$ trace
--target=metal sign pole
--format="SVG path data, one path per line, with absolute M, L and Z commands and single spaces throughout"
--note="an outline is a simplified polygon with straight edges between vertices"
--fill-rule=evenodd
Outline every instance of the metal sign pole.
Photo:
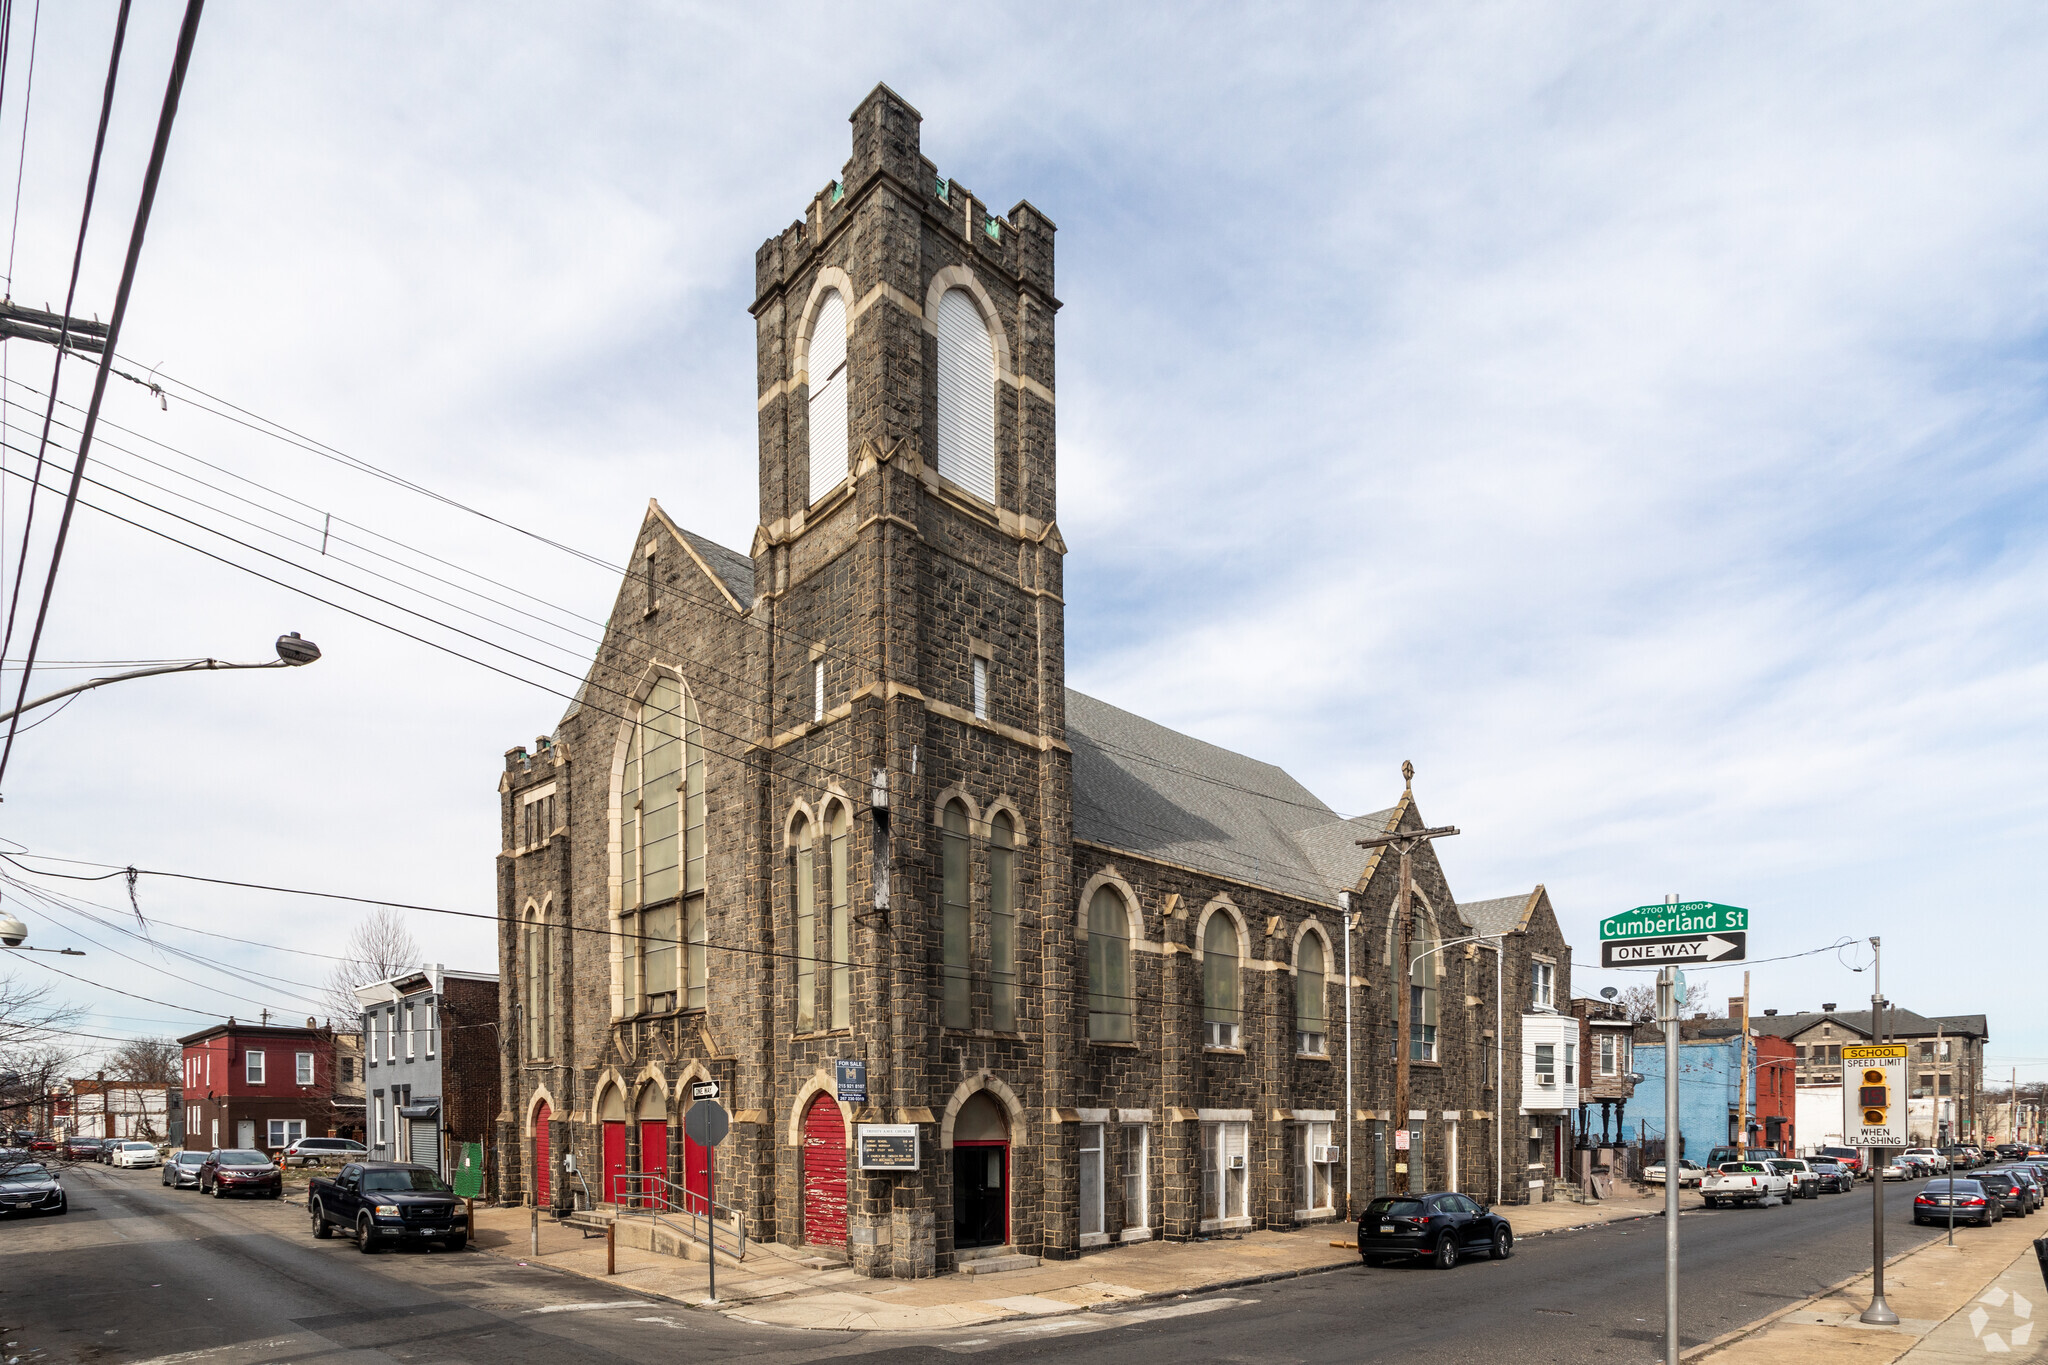
M 1679 1098 L 1678 1080 L 1680 1045 L 1679 1007 L 1676 997 L 1676 967 L 1664 966 L 1658 976 L 1658 1015 L 1665 1028 L 1665 1258 L 1665 1365 L 1680 1365 L 1678 1322 L 1679 1224 L 1680 1187 Z
M 716 1289 L 716 1253 L 715 1146 L 705 1148 L 706 1174 L 706 1200 L 707 1226 L 709 1231 L 707 1260 L 709 1303 L 718 1303 Z
M 1871 1325 L 1897 1325 L 1899 1317 L 1886 1303 L 1884 1293 L 1884 1147 L 1874 1147 L 1872 1151 L 1873 1179 L 1873 1296 L 1870 1304 L 1860 1316 L 1860 1322 Z M 1881 963 L 1881 940 L 1873 935 L 1870 941 L 1874 951 L 1871 1029 L 1872 1042 L 1887 1042 L 1882 1024 Z M 1843 1074 L 1845 1088 L 1848 1083 L 1848 1070 L 1845 1066 Z

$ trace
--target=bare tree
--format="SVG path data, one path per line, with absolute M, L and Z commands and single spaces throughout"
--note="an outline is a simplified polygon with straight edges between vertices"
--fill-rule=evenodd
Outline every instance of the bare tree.
M 1624 1017 L 1633 1023 L 1648 1023 L 1656 1021 L 1656 991 L 1654 986 L 1639 984 L 1624 989 L 1618 998 L 1617 1003 L 1624 1013 Z
M 129 1040 L 106 1055 L 106 1070 L 116 1078 L 170 1086 L 178 1082 L 183 1048 L 173 1039 L 166 1037 L 144 1037 Z
M 53 1097 L 64 1088 L 66 1076 L 74 1070 L 84 1052 L 70 1031 L 82 1012 L 55 999 L 48 985 L 29 985 L 9 975 L 0 979 L 0 1118 L 9 1129 L 24 1128 L 47 1134 L 52 1126 Z M 0 1172 L 28 1157 L 18 1152 L 0 1162 Z
M 344 952 L 345 960 L 336 964 L 330 973 L 326 992 L 329 1015 L 336 1029 L 352 1033 L 362 1010 L 355 994 L 355 988 L 393 977 L 418 966 L 422 954 L 402 915 L 393 907 L 381 907 L 366 914 L 353 931 Z

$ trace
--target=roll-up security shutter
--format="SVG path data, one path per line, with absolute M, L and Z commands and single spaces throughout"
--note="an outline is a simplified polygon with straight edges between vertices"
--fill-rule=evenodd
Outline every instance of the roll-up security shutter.
M 809 501 L 815 503 L 839 485 L 848 475 L 848 416 L 846 312 L 843 297 L 836 290 L 828 293 L 821 303 L 811 331 L 807 367 L 809 390 Z
M 409 1160 L 414 1163 L 428 1166 L 439 1170 L 438 1122 L 434 1120 L 409 1120 Z
M 965 289 L 952 289 L 942 296 L 937 313 L 937 406 L 938 422 L 937 465 L 940 476 L 992 504 L 995 500 L 995 373 L 992 337 L 977 305 Z

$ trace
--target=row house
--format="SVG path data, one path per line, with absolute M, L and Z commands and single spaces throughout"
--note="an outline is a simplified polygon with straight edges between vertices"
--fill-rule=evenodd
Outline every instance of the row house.
M 231 1016 L 226 1022 L 179 1038 L 182 1047 L 181 1090 L 185 1146 L 196 1149 L 237 1148 L 277 1151 L 303 1137 L 336 1135 L 338 1114 L 333 1105 L 335 1039 L 331 1030 L 310 1017 L 303 1026 L 240 1023 Z
M 499 1112 L 499 977 L 494 973 L 454 971 L 436 962 L 356 989 L 360 1006 L 362 1079 L 358 1090 L 366 1106 L 366 1143 L 373 1159 L 426 1165 L 448 1179 L 460 1163 L 462 1145 L 484 1143 Z
M 693 1085 L 717 1083 L 734 1125 L 717 1158 L 716 1202 L 761 1236 L 843 1257 L 861 1274 L 921 1277 L 1001 1254 L 1068 1258 L 1101 1246 L 1339 1219 L 1380 1189 L 1457 1187 L 1491 1200 L 1546 1197 L 1562 1170 L 1584 1060 L 1569 1001 L 1571 959 L 1544 889 L 1461 907 L 1427 845 L 1414 852 L 1411 943 L 1399 932 L 1399 857 L 1358 840 L 1424 825 L 1411 790 L 1376 814 L 1345 819 L 1278 767 L 1204 743 L 1065 686 L 1063 540 L 1056 517 L 1053 223 L 1027 202 L 999 216 L 920 153 L 918 113 L 881 86 L 852 115 L 852 159 L 756 257 L 760 521 L 747 554 L 716 545 L 649 504 L 591 671 L 553 732 L 509 752 L 499 779 L 502 1100 L 495 1178 L 504 1196 L 558 1207 L 582 1196 L 615 1204 L 655 1181 L 702 1201 L 708 1158 L 680 1130 Z M 1407 1113 L 1394 1113 L 1398 1000 L 1412 1004 Z

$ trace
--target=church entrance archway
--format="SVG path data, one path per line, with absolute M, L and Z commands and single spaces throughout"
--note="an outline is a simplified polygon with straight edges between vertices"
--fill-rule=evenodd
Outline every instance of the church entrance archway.
M 1002 1106 L 986 1091 L 978 1091 L 961 1106 L 954 1120 L 952 1156 L 954 1180 L 954 1237 L 956 1251 L 1003 1245 L 1009 1241 L 1010 1157 L 1009 1127 Z
M 639 1172 L 666 1178 L 668 1174 L 668 1127 L 664 1096 L 656 1086 L 648 1085 L 643 1089 L 636 1111 L 640 1143 Z M 629 1193 L 659 1202 L 664 1188 L 653 1183 L 635 1181 Z
M 847 1239 L 847 1162 L 845 1126 L 839 1107 L 831 1096 L 820 1094 L 813 1099 L 804 1117 L 802 1156 L 803 1186 L 803 1226 L 806 1243 L 843 1246 Z
M 600 1201 L 609 1204 L 618 1202 L 622 1188 L 620 1177 L 628 1173 L 626 1124 L 623 1100 L 615 1086 L 606 1090 L 600 1106 L 601 1130 L 601 1170 Z

